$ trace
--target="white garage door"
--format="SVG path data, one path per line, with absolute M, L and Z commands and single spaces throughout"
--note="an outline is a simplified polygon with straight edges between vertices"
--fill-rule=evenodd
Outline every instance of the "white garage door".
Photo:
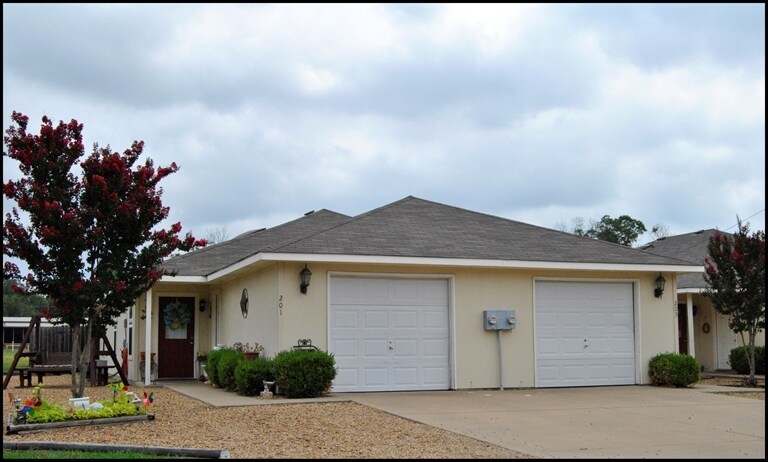
M 561 387 L 635 384 L 633 283 L 571 282 L 537 281 L 535 285 L 536 361 L 536 387 Z
M 426 390 L 450 389 L 448 298 L 448 281 L 441 279 L 409 279 L 346 277 L 332 277 L 330 285 L 330 344 L 338 370 L 332 391 L 340 392 Z

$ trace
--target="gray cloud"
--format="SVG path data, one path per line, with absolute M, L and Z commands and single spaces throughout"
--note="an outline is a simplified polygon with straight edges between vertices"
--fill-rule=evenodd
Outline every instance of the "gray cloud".
M 75 118 L 85 124 L 86 147 L 95 141 L 121 151 L 137 138 L 146 141 L 146 152 L 159 166 L 177 162 L 182 169 L 166 181 L 164 198 L 175 220 L 198 234 L 213 226 L 228 225 L 231 237 L 250 228 L 273 226 L 313 209 L 325 208 L 354 215 L 410 195 L 549 227 L 580 215 L 586 219 L 629 214 L 650 226 L 663 221 L 675 233 L 729 225 L 765 208 L 765 140 L 764 5 L 466 5 L 398 4 L 376 5 L 265 5 L 3 4 L 3 121 L 8 128 L 12 110 L 24 111 L 36 125 L 44 113 L 56 119 Z M 4 158 L 4 181 L 17 174 L 13 163 Z M 753 219 L 753 228 L 764 229 L 764 212 Z

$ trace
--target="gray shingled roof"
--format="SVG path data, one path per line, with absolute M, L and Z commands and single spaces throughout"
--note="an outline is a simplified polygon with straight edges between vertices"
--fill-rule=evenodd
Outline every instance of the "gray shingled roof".
M 639 249 L 656 254 L 688 261 L 696 265 L 704 265 L 705 259 L 708 255 L 708 245 L 710 237 L 714 236 L 718 230 L 712 229 L 708 229 L 680 235 L 662 238 L 639 247 Z M 677 283 L 678 289 L 703 289 L 708 286 L 704 280 L 703 273 L 694 273 L 679 276 Z
M 306 215 L 300 218 L 272 228 L 256 230 L 244 233 L 230 240 L 226 241 L 171 258 L 163 263 L 163 268 L 169 271 L 176 272 L 180 276 L 206 276 L 236 263 L 260 252 L 271 251 L 285 244 L 348 221 L 351 217 L 324 209 Z
M 259 252 L 324 255 L 384 256 L 544 262 L 691 266 L 691 263 L 632 248 L 450 206 L 408 196 L 398 201 L 352 218 L 329 211 L 318 212 L 271 229 L 249 233 L 226 242 L 177 257 L 165 263 L 167 268 L 177 270 L 179 275 L 208 275 Z

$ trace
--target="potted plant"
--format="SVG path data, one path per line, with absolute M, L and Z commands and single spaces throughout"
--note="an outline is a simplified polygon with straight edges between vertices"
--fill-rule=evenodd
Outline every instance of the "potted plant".
M 234 349 L 243 353 L 245 359 L 248 360 L 254 359 L 259 357 L 264 350 L 263 346 L 257 342 L 252 345 L 248 343 L 237 342 L 233 344 L 233 349 Z

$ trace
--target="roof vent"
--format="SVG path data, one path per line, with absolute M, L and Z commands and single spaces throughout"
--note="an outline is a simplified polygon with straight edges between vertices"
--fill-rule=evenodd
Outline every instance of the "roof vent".
M 656 240 L 659 241 L 661 241 L 666 239 L 666 237 L 660 237 Z
M 704 230 L 700 230 L 693 233 L 696 235 L 700 234 L 704 232 Z
M 316 211 L 312 210 L 310 211 L 305 213 L 304 216 L 307 216 L 312 214 Z

